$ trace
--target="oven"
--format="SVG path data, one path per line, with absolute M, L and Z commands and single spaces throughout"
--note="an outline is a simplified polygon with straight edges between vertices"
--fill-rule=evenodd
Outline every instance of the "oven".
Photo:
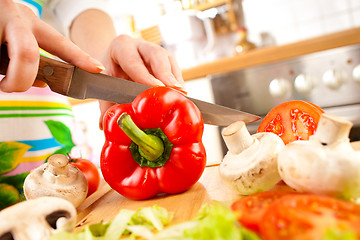
M 255 114 L 263 117 L 274 107 L 283 102 L 291 100 L 304 100 L 309 101 L 323 108 L 325 112 L 340 116 L 350 121 L 354 124 L 350 134 L 350 141 L 360 140 L 360 44 L 358 45 L 353 45 L 317 52 L 282 61 L 253 67 L 224 74 L 211 76 L 210 79 L 215 103 Z M 247 125 L 250 133 L 255 133 L 261 120 Z

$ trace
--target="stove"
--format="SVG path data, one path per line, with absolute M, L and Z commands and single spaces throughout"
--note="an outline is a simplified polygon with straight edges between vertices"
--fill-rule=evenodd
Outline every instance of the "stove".
M 360 44 L 347 46 L 309 54 L 286 60 L 236 71 L 224 74 L 211 76 L 210 79 L 215 103 L 255 114 L 263 117 L 274 107 L 283 102 L 293 100 L 304 100 L 309 101 L 323 108 L 326 113 L 337 115 L 351 121 L 354 125 L 351 131 L 350 138 L 351 141 L 360 140 Z M 261 120 L 247 125 L 250 132 L 254 134 Z

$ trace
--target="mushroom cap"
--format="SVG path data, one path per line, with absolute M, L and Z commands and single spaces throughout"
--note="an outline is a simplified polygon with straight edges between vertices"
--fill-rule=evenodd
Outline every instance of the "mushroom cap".
M 300 192 L 307 192 L 326 195 L 348 199 L 360 196 L 360 152 L 352 149 L 349 144 L 344 143 L 335 145 L 323 146 L 319 140 L 311 137 L 309 141 L 295 141 L 287 145 L 280 153 L 278 159 L 278 168 L 280 176 L 287 185 Z
M 64 158 L 68 161 L 65 155 L 57 154 L 62 156 L 53 155 L 51 161 L 50 161 L 31 171 L 29 175 L 25 179 L 23 188 L 26 199 L 32 199 L 44 196 L 50 196 L 59 197 L 68 200 L 76 207 L 77 207 L 83 202 L 87 195 L 88 188 L 88 184 L 84 174 L 75 166 L 67 163 L 64 165 L 55 160 L 58 158 Z
M 68 201 L 61 198 L 53 197 L 41 197 L 36 199 L 28 200 L 18 203 L 5 209 L 0 212 L 0 236 L 9 236 L 9 239 L 20 240 L 47 240 L 49 236 L 58 231 L 72 231 L 75 226 L 77 216 L 75 207 Z

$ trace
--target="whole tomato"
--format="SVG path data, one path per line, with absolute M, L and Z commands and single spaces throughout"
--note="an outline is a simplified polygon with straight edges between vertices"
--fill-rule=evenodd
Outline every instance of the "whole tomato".
M 89 196 L 97 190 L 100 182 L 100 175 L 98 169 L 95 164 L 90 161 L 90 160 L 78 158 L 72 159 L 70 157 L 69 163 L 77 167 L 82 171 L 86 178 L 88 183 L 88 192 L 87 196 Z

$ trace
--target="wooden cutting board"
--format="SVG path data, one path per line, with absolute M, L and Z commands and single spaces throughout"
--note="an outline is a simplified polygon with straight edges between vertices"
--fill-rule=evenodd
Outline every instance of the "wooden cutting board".
M 83 202 L 84 203 L 78 207 L 78 225 L 76 231 L 80 230 L 86 225 L 110 220 L 114 218 L 121 209 L 128 209 L 135 210 L 142 207 L 152 206 L 156 204 L 167 209 L 169 211 L 175 213 L 172 223 L 176 223 L 188 220 L 193 219 L 202 205 L 212 200 L 225 201 L 230 201 L 240 196 L 225 185 L 221 180 L 218 171 L 218 166 L 213 166 L 211 167 L 206 167 L 201 179 L 194 186 L 184 193 L 173 195 L 161 196 L 147 200 L 129 200 L 110 188 L 108 184 L 104 183 L 100 189 Z
M 113 219 L 121 209 L 128 209 L 135 210 L 142 207 L 152 206 L 156 204 L 167 209 L 169 211 L 174 213 L 174 219 L 172 223 L 177 223 L 193 219 L 199 210 L 204 204 L 214 200 L 229 203 L 241 197 L 242 196 L 226 185 L 220 178 L 218 170 L 218 166 L 207 166 L 201 178 L 194 186 L 184 193 L 173 195 L 161 196 L 147 200 L 137 201 L 128 199 L 122 196 L 118 193 L 110 188 L 108 184 L 103 183 L 99 190 L 86 199 L 78 208 L 78 223 L 75 231 L 79 231 L 87 225 L 97 223 L 101 221 L 108 221 Z M 360 141 L 352 143 L 353 148 L 360 151 Z M 279 189 L 290 190 L 287 186 L 279 184 L 274 188 Z

